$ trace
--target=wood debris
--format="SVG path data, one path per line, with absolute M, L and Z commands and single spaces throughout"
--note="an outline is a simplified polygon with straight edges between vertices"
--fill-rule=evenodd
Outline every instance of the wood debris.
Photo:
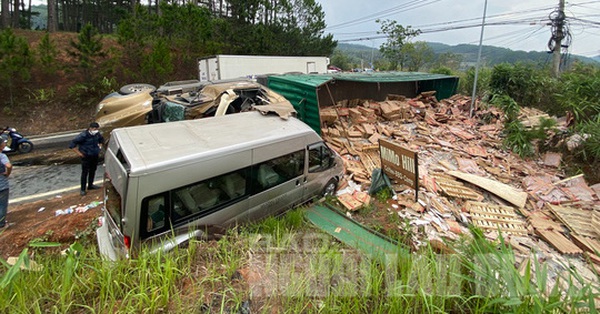
M 460 182 L 455 180 L 451 177 L 438 174 L 438 175 L 433 174 L 433 177 L 435 186 L 440 188 L 443 193 L 449 196 L 455 197 L 463 199 L 482 201 L 484 196 L 476 192 L 476 191 L 465 186 Z
M 554 247 L 558 251 L 563 254 L 569 254 L 567 255 L 576 254 L 580 254 L 584 252 L 578 247 L 574 244 L 563 235 L 561 233 L 554 230 L 540 230 L 536 229 L 535 231 L 537 235 L 538 235 L 543 239 Z
M 449 174 L 478 186 L 498 196 L 520 208 L 524 208 L 527 197 L 527 193 L 517 190 L 507 185 L 491 179 L 489 179 L 474 175 L 457 171 L 450 171 Z
M 589 210 L 558 205 L 546 204 L 549 210 L 566 226 L 575 234 L 588 237 L 595 239 L 600 239 L 600 211 L 593 209 Z
M 562 158 L 562 154 L 558 153 L 548 152 L 544 155 L 543 159 L 544 165 L 551 167 L 558 168 L 560 167 L 561 160 Z
M 499 205 L 494 205 L 478 202 L 471 202 L 467 202 L 465 207 L 471 216 L 472 223 L 476 226 L 484 230 L 498 230 L 503 233 L 521 235 L 527 235 L 528 233 L 525 227 L 525 221 L 523 220 L 517 215 L 512 207 Z
M 362 191 L 370 187 L 373 170 L 380 167 L 379 139 L 393 141 L 419 154 L 419 200 L 415 203 L 414 194 L 408 187 L 392 182 L 397 198 L 390 206 L 389 213 L 410 221 L 411 227 L 423 232 L 413 240 L 420 243 L 430 239 L 432 244 L 439 245 L 441 239 L 456 239 L 460 233 L 468 233 L 465 226 L 470 223 L 481 229 L 489 239 L 505 238 L 515 252 L 527 256 L 533 251 L 545 250 L 544 254 L 557 255 L 552 249 L 567 255 L 586 253 L 590 262 L 600 261 L 595 253 L 599 247 L 600 183 L 589 187 L 582 176 L 566 177 L 561 167 L 562 157 L 561 153 L 548 152 L 532 160 L 524 160 L 503 149 L 503 111 L 493 107 L 482 109 L 476 107 L 474 117 L 470 115 L 470 98 L 459 94 L 438 102 L 434 92 L 420 94 L 413 99 L 391 94 L 383 101 L 357 99 L 340 101 L 333 107 L 321 108 L 322 134 L 329 146 L 344 158 L 346 177 L 339 185 L 345 187 L 337 197 L 348 211 L 354 211 L 370 201 L 365 193 L 347 188 L 359 184 Z M 533 108 L 522 108 L 518 118 L 526 128 L 535 128 L 545 119 L 552 118 L 545 113 Z
M 593 239 L 581 236 L 575 235 L 572 234 L 571 237 L 574 243 L 584 251 L 588 252 L 592 254 L 600 254 L 600 241 Z

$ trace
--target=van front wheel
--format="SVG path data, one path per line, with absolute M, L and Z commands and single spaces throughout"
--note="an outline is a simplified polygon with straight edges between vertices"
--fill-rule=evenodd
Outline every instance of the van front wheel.
M 337 188 L 337 180 L 333 179 L 331 179 L 326 185 L 323 190 L 322 192 L 322 196 L 333 196 Z

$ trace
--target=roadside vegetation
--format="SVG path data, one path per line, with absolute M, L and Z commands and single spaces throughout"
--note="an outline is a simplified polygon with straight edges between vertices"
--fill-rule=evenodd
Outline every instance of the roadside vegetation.
M 234 229 L 219 240 L 190 242 L 187 248 L 179 248 L 166 254 L 149 255 L 145 250 L 134 259 L 112 263 L 101 260 L 91 238 L 74 244 L 62 254 L 44 254 L 52 243 L 36 243 L 22 253 L 17 263 L 7 269 L 0 279 L 0 311 L 8 313 L 133 313 L 212 313 L 216 312 L 249 313 L 419 313 L 427 312 L 510 313 L 595 312 L 595 299 L 598 288 L 597 283 L 587 283 L 572 269 L 565 265 L 564 271 L 551 276 L 549 271 L 533 252 L 524 270 L 517 268 L 513 251 L 502 239 L 497 243 L 488 242 L 478 230 L 472 230 L 472 235 L 450 246 L 457 254 L 441 254 L 428 246 L 412 254 L 403 248 L 398 256 L 381 256 L 370 258 L 341 244 L 328 235 L 321 233 L 304 222 L 303 209 L 297 209 L 279 218 L 269 218 L 260 223 Z
M 441 254 L 431 247 L 381 258 L 369 258 L 310 227 L 299 209 L 279 218 L 270 218 L 258 224 L 233 229 L 220 240 L 194 242 L 166 254 L 149 255 L 144 251 L 131 260 L 108 263 L 100 259 L 93 236 L 84 237 L 62 254 L 48 253 L 56 244 L 36 241 L 18 257 L 15 266 L 4 262 L 0 277 L 0 312 L 13 313 L 147 312 L 152 313 L 254 312 L 359 313 L 463 312 L 494 313 L 596 312 L 597 283 L 587 283 L 568 265 L 555 277 L 533 252 L 525 268 L 519 268 L 512 250 L 500 239 L 498 243 L 488 242 L 477 229 L 456 243 L 446 244 L 457 254 Z M 101 33 L 91 24 L 82 25 L 78 33 L 63 34 L 5 29 L 0 32 L 0 90 L 6 95 L 0 104 L 0 115 L 25 124 L 47 120 L 65 121 L 45 113 L 32 117 L 31 113 L 50 106 L 68 121 L 74 121 L 87 113 L 81 120 L 87 125 L 95 106 L 101 98 L 128 83 L 139 82 L 154 84 L 197 77 L 196 58 L 213 54 L 329 55 L 333 64 L 345 70 L 356 68 L 360 64 L 336 48 L 332 37 L 323 35 L 323 13 L 315 2 L 307 1 L 300 13 L 289 7 L 272 16 L 283 18 L 265 23 L 252 20 L 251 11 L 243 11 L 229 19 L 197 7 L 161 4 L 161 18 L 157 18 L 159 9 L 149 10 L 140 7 L 119 17 L 114 31 Z M 479 71 L 477 96 L 479 106 L 497 106 L 504 114 L 504 146 L 527 159 L 546 151 L 561 151 L 568 174 L 585 173 L 587 182 L 600 183 L 600 67 L 571 62 L 559 78 L 551 78 L 549 65 L 529 63 L 505 63 L 483 68 Z M 461 68 L 461 56 L 449 53 L 434 55 L 423 42 L 410 42 L 419 32 L 388 21 L 382 21 L 382 33 L 399 35 L 375 55 L 374 67 L 381 70 L 423 71 L 458 76 L 460 80 L 459 93 L 471 95 L 475 70 Z M 568 130 L 557 130 L 553 120 L 543 121 L 537 128 L 525 129 L 518 119 L 519 109 L 531 106 L 570 121 Z M 408 242 L 410 228 L 404 228 L 388 234 L 400 243 Z M 580 138 L 581 145 L 569 150 L 565 142 L 574 137 Z M 390 195 L 377 195 L 384 202 Z

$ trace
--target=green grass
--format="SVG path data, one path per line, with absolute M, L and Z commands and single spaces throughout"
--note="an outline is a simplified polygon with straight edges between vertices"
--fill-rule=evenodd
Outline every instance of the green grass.
M 551 272 L 534 254 L 522 273 L 518 270 L 512 250 L 503 243 L 495 244 L 487 242 L 478 230 L 473 230 L 473 236 L 462 239 L 454 247 L 460 254 L 441 255 L 426 247 L 415 253 L 403 253 L 399 256 L 390 256 L 384 261 L 372 260 L 304 223 L 302 208 L 278 218 L 269 218 L 258 224 L 234 229 L 218 241 L 193 241 L 185 248 L 178 248 L 168 253 L 148 254 L 142 251 L 136 259 L 112 263 L 101 260 L 93 246 L 72 245 L 66 256 L 44 253 L 43 244 L 37 243 L 34 259 L 26 249 L 15 266 L 5 264 L 0 276 L 0 313 L 200 313 L 237 312 L 249 307 L 252 313 L 439 313 L 452 312 L 479 313 L 524 313 L 595 312 L 598 284 L 586 282 L 569 266 L 561 273 Z M 38 271 L 19 270 L 20 265 L 30 265 L 33 260 L 44 267 Z M 549 281 L 557 275 L 559 281 Z

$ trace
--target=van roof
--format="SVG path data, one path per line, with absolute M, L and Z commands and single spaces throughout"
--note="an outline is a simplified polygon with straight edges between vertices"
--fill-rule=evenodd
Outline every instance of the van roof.
M 256 111 L 252 111 L 222 116 L 192 120 L 136 126 L 116 129 L 112 131 L 111 137 L 119 143 L 121 152 L 128 161 L 130 173 L 134 174 L 140 172 L 152 172 L 168 168 L 173 164 L 180 165 L 225 153 L 240 151 L 310 134 L 315 135 L 315 141 L 320 140 L 319 136 L 308 126 L 296 118 L 285 120 L 275 115 L 263 115 Z

